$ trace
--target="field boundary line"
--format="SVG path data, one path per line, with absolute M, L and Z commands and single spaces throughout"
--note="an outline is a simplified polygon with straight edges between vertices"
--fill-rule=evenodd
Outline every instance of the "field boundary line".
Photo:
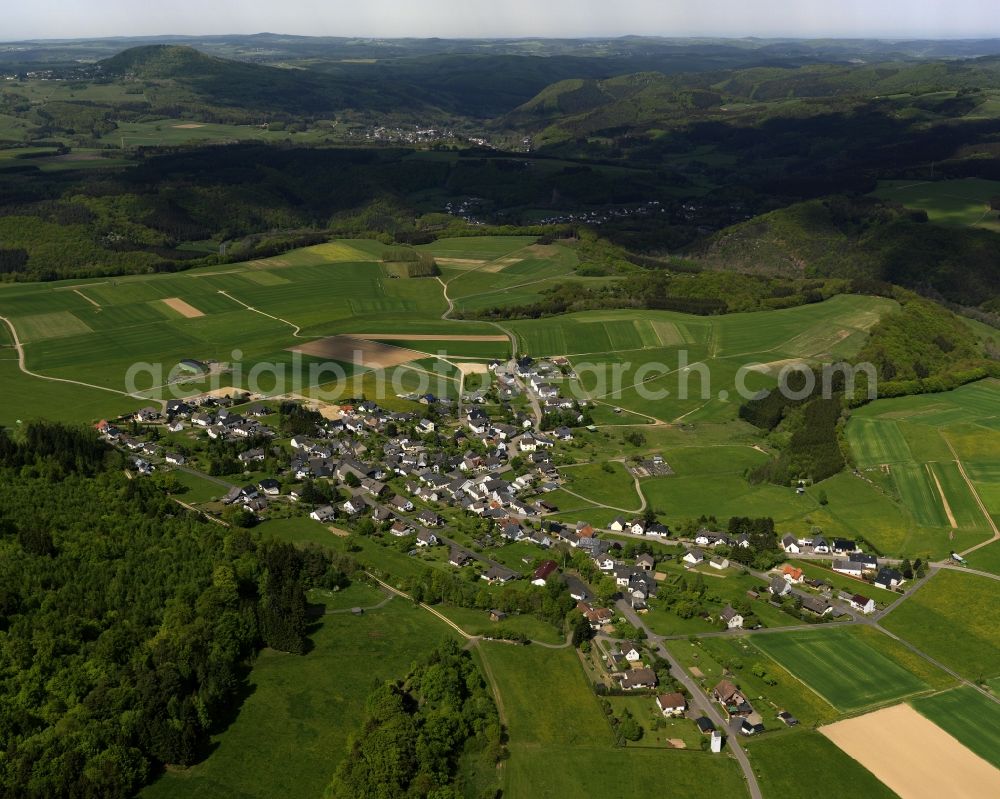
M 993 532 L 993 537 L 959 553 L 963 556 L 980 548 L 994 541 L 1000 540 L 1000 531 L 981 498 L 976 488 L 967 474 L 955 448 L 949 438 L 942 431 L 941 435 L 955 459 L 958 469 L 986 520 L 989 527 Z
M 952 529 L 957 529 L 958 526 L 942 487 L 939 479 L 932 467 L 930 462 L 926 462 L 924 466 L 934 481 L 946 515 Z

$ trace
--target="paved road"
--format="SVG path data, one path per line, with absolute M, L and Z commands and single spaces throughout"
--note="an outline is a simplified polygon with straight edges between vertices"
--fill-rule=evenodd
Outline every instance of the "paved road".
M 729 731 L 728 725 L 721 713 L 700 686 L 678 662 L 664 645 L 661 638 L 650 631 L 641 617 L 623 600 L 619 600 L 616 606 L 619 612 L 636 627 L 645 631 L 657 654 L 669 663 L 671 675 L 681 683 L 691 696 L 691 704 L 711 720 L 720 731 Z M 751 799 L 764 799 L 748 757 L 736 735 L 729 734 L 727 738 L 728 749 L 737 761 L 743 772 Z

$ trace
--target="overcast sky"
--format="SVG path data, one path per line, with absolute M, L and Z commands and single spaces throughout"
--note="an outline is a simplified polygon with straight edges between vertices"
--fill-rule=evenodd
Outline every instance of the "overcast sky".
M 6 0 L 0 20 L 0 40 L 90 37 L 120 35 L 253 33 L 262 31 L 311 35 L 401 37 L 429 37 L 615 36 L 624 34 L 745 36 L 978 38 L 1000 35 L 1000 4 L 995 0 L 347 0 L 163 0 Z

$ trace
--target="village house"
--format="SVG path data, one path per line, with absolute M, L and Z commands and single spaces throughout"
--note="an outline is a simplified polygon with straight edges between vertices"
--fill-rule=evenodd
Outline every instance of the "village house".
M 850 560 L 843 559 L 833 560 L 832 566 L 832 570 L 839 573 L 845 574 L 849 576 L 860 578 L 864 571 L 864 565 Z
M 276 496 L 280 495 L 281 485 L 278 480 L 271 478 L 264 478 L 259 482 L 257 486 L 261 493 L 271 496 Z
M 878 572 L 874 580 L 875 586 L 885 589 L 892 589 L 902 584 L 904 578 L 902 573 L 898 570 L 887 567 L 882 567 Z
M 558 565 L 555 560 L 545 560 L 536 568 L 533 574 L 531 584 L 544 587 L 549 576 L 556 572 Z
M 801 600 L 801 605 L 802 609 L 821 617 L 827 615 L 833 611 L 832 605 L 824 599 L 818 596 L 804 595 Z
M 788 582 L 792 584 L 800 584 L 804 582 L 804 575 L 802 569 L 785 563 L 782 568 L 782 577 Z
M 646 553 L 638 556 L 636 559 L 636 567 L 644 571 L 649 572 L 653 571 L 655 568 L 655 558 L 650 554 Z
M 485 580 L 492 584 L 503 584 L 519 578 L 517 573 L 505 567 L 498 565 L 494 565 L 480 576 Z
M 436 546 L 438 543 L 438 538 L 433 532 L 427 531 L 418 532 L 416 543 L 418 547 L 423 547 Z
M 628 690 L 648 689 L 656 687 L 658 681 L 654 671 L 649 668 L 638 668 L 616 675 L 621 681 L 621 689 Z
M 621 647 L 622 656 L 629 662 L 632 663 L 640 661 L 642 657 L 641 651 L 637 643 L 631 642 L 624 642 Z
M 662 694 L 657 697 L 656 703 L 662 714 L 667 717 L 681 716 L 687 708 L 687 703 L 684 695 L 679 692 L 671 692 L 673 693 Z
M 867 615 L 873 613 L 876 609 L 876 605 L 873 599 L 871 599 L 860 594 L 854 594 L 848 601 L 851 607 Z
M 744 617 L 729 605 L 727 605 L 720 614 L 720 619 L 725 622 L 728 629 L 742 629 L 744 621 Z
M 715 687 L 712 692 L 712 698 L 722 706 L 728 717 L 743 717 L 748 716 L 753 712 L 753 708 L 747 701 L 745 697 L 731 681 L 723 678 Z
M 327 522 L 333 520 L 336 515 L 335 509 L 330 505 L 324 505 L 313 510 L 309 515 L 311 519 L 321 522 Z
M 704 553 L 699 548 L 692 548 L 683 556 L 682 560 L 689 564 L 696 565 L 702 563 L 705 558 Z

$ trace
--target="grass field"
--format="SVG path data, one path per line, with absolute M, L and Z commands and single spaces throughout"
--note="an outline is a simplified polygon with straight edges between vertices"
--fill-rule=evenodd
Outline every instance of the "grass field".
M 752 703 L 763 714 L 765 726 L 771 730 L 784 727 L 775 717 L 780 710 L 786 710 L 794 715 L 804 727 L 812 727 L 827 723 L 839 717 L 838 711 L 779 664 L 769 660 L 744 637 L 738 638 L 701 638 L 694 641 L 682 640 L 670 641 L 667 646 L 684 668 L 689 670 L 694 666 L 705 676 L 699 681 L 708 693 L 722 679 L 727 676 L 727 665 L 733 668 L 734 679 L 739 686 L 746 691 Z M 775 681 L 776 685 L 770 685 L 753 673 L 753 667 L 761 663 L 766 670 L 767 676 Z
M 562 643 L 566 638 L 552 625 L 534 616 L 524 614 L 508 616 L 502 623 L 492 622 L 489 618 L 487 611 L 473 608 L 465 608 L 442 604 L 434 608 L 471 634 L 489 636 L 499 629 L 522 633 L 533 640 L 553 644 Z M 523 567 L 523 564 L 514 564 L 512 568 Z
M 429 614 L 397 599 L 382 609 L 357 617 L 347 614 L 324 617 L 319 628 L 312 635 L 314 649 L 302 657 L 266 651 L 260 655 L 251 674 L 251 691 L 234 723 L 215 739 L 216 748 L 204 762 L 186 770 L 170 770 L 141 794 L 148 799 L 187 797 L 219 799 L 269 799 L 276 796 L 320 797 L 345 753 L 349 737 L 361 724 L 366 696 L 375 681 L 402 677 L 415 658 L 451 634 L 446 626 Z
M 930 687 L 922 678 L 864 640 L 851 628 L 834 628 L 756 636 L 753 640 L 754 646 L 788 670 L 837 709 L 847 713 L 886 703 L 926 690 Z
M 906 207 L 926 211 L 931 222 L 945 225 L 963 227 L 979 227 L 1000 232 L 1000 212 L 990 210 L 989 199 L 1000 195 L 1000 182 L 975 178 L 931 182 L 895 181 L 880 181 L 874 196 L 900 203 Z
M 289 370 L 293 362 L 288 346 L 336 333 L 440 334 L 443 338 L 429 343 L 451 358 L 507 356 L 506 342 L 468 341 L 469 336 L 499 336 L 500 330 L 486 323 L 445 321 L 440 318 L 447 306 L 438 280 L 387 280 L 376 261 L 385 245 L 361 240 L 341 240 L 250 262 L 209 267 L 168 275 L 139 275 L 115 278 L 0 286 L 0 314 L 10 318 L 25 345 L 28 368 L 41 374 L 123 391 L 125 375 L 133 363 L 148 362 L 160 366 L 159 376 L 144 374 L 134 385 L 140 390 L 164 383 L 169 370 L 182 358 L 241 364 L 242 372 L 221 377 L 222 385 L 238 385 L 253 390 L 254 374 L 259 374 L 258 388 L 266 394 L 274 383 L 273 370 Z M 54 384 L 66 401 L 57 417 L 88 422 L 139 403 L 117 398 L 89 388 Z M 50 404 L 33 400 L 35 392 L 45 395 L 48 388 L 37 378 L 11 371 L 13 376 L 0 415 L 0 424 L 48 411 Z M 532 238 L 498 238 L 462 241 L 462 246 L 498 254 L 530 245 Z M 300 384 L 289 386 L 297 393 L 309 393 L 310 386 L 330 380 L 309 371 L 314 360 L 305 360 Z M 409 391 L 419 385 L 413 370 L 401 380 Z M 190 306 L 204 315 L 191 319 L 175 309 Z M 436 393 L 457 394 L 456 383 Z M 188 392 L 206 387 L 192 381 Z M 414 363 L 419 370 L 435 361 Z
M 939 542 L 934 554 L 943 558 L 940 545 L 946 543 L 948 551 L 966 548 L 990 535 L 991 527 L 977 500 L 977 494 L 995 520 L 1000 517 L 1000 471 L 994 454 L 1000 450 L 1000 381 L 985 380 L 945 393 L 876 401 L 854 412 L 845 430 L 856 464 L 875 480 L 882 480 L 887 471 L 893 496 L 913 526 L 926 532 L 910 539 Z M 956 461 L 960 461 L 972 485 L 963 477 Z
M 598 504 L 608 505 L 626 512 L 638 512 L 641 500 L 636 493 L 633 478 L 622 463 L 608 461 L 606 465 L 611 471 L 605 471 L 605 464 L 594 463 L 562 468 L 560 472 L 565 481 L 565 488 Z
M 858 799 L 891 799 L 897 795 L 860 764 L 819 733 L 812 731 L 802 731 L 791 734 L 764 738 L 748 742 L 745 747 L 766 799 L 813 799 L 817 794 L 818 787 L 822 786 L 822 795 L 854 797 Z M 808 776 L 803 775 L 803 764 L 808 764 Z
M 493 675 L 510 732 L 510 757 L 505 766 L 505 795 L 515 799 L 551 799 L 626 796 L 641 792 L 654 785 L 669 786 L 670 795 L 679 799 L 701 799 L 710 785 L 711 795 L 738 798 L 748 795 L 736 761 L 696 751 L 630 747 L 623 749 L 613 748 L 610 729 L 586 681 L 574 650 L 549 650 L 485 643 L 479 650 Z
M 970 568 L 991 572 L 1000 576 L 1000 541 L 990 544 L 967 555 L 966 560 Z
M 914 708 L 980 756 L 1000 769 L 1000 704 L 985 697 L 971 687 L 964 686 L 951 690 L 910 701 Z
M 1000 605 L 997 601 L 999 584 L 993 579 L 949 570 L 941 570 L 910 598 L 883 619 L 882 625 L 972 681 L 1000 677 Z

